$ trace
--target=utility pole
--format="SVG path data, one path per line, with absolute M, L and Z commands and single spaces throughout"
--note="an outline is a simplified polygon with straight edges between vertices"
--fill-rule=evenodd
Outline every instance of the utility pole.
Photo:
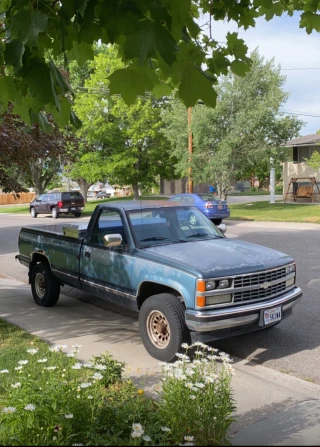
M 270 159 L 270 204 L 274 204 L 275 202 L 275 175 L 274 160 L 271 156 Z
M 188 157 L 189 161 L 188 180 L 188 191 L 189 193 L 193 193 L 193 188 L 192 171 L 191 164 L 193 149 L 192 133 L 191 128 L 192 111 L 192 107 L 189 107 L 188 110 Z

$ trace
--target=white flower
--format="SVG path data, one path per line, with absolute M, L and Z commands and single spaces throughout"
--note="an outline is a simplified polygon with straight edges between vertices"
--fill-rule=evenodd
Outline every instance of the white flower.
M 45 358 L 37 360 L 38 363 L 46 363 L 48 360 Z
M 21 387 L 21 383 L 19 382 L 16 383 L 11 385 L 12 388 L 16 389 L 20 387 Z
M 195 365 L 201 365 L 201 361 L 199 360 L 194 360 L 193 363 Z
M 199 382 L 195 383 L 195 385 L 196 387 L 201 389 L 205 388 L 205 385 L 203 383 Z
M 169 364 L 165 364 L 163 367 L 163 371 L 167 372 L 170 371 L 172 371 L 170 370 L 174 367 L 173 366 Z
M 206 363 L 204 364 L 208 363 L 208 360 L 206 358 L 202 358 L 201 361 L 201 363 Z
M 80 386 L 80 388 L 85 389 L 85 388 L 89 388 L 92 384 L 88 382 L 89 383 L 82 383 Z
M 144 433 L 144 431 L 141 424 L 139 423 L 134 423 L 132 424 L 132 428 L 131 437 L 134 438 L 140 438 Z
M 55 435 L 53 438 L 53 441 L 56 441 L 57 439 L 57 437 Z
M 189 382 L 185 384 L 186 387 L 190 389 L 194 388 L 193 387 L 193 384 L 190 382 Z
M 21 371 L 23 368 L 23 366 L 20 366 L 13 368 L 18 371 Z M 1 370 L 0 372 L 1 374 Z
M 163 367 L 164 366 L 168 364 L 165 362 L 159 362 L 158 364 Z
M 194 395 L 190 395 L 190 399 L 193 400 L 197 399 L 196 398 L 196 396 Z
M 193 442 L 194 440 L 194 436 L 184 436 L 184 440 L 188 442 Z
M 86 397 L 90 400 L 94 399 L 94 397 L 90 395 L 91 396 Z
M 83 446 L 83 444 L 79 443 L 76 443 L 72 444 L 72 446 Z
M 189 360 L 189 358 L 186 354 L 176 353 L 176 357 L 183 360 Z
M 143 435 L 143 440 L 146 442 L 150 442 L 151 440 L 150 436 L 146 435 L 144 437 Z
M 4 407 L 2 410 L 3 413 L 14 413 L 16 410 L 16 408 L 14 407 Z
M 68 419 L 72 419 L 73 418 L 73 414 L 65 414 L 65 418 Z
M 211 376 L 207 376 L 206 378 L 205 376 L 205 381 L 207 384 L 212 383 L 216 382 L 215 381 L 215 379 Z
M 190 346 L 189 347 L 188 343 L 182 343 L 181 347 L 185 349 L 188 349 Z
M 75 353 L 74 352 L 71 352 L 66 354 L 67 356 L 67 357 L 71 358 L 75 357 Z
M 198 342 L 193 343 L 191 347 L 202 347 L 203 349 L 207 349 L 207 345 L 206 345 L 203 343 L 198 341 Z
M 207 349 L 209 352 L 218 352 L 218 349 L 211 347 L 208 346 Z
M 183 365 L 183 361 L 181 360 L 177 360 L 179 361 L 176 361 L 173 365 L 174 368 L 178 368 L 179 366 Z
M 141 424 L 139 423 L 133 423 L 132 426 L 132 430 L 137 431 L 142 431 L 143 429 Z
M 89 362 L 90 363 L 87 363 L 83 364 L 83 367 L 86 368 L 92 368 L 93 366 L 93 364 Z
M 79 363 L 77 363 L 71 367 L 73 368 L 71 369 L 80 370 L 82 368 L 82 364 L 78 362 Z
M 34 411 L 36 408 L 36 406 L 32 404 L 29 404 L 25 406 L 24 409 L 28 411 Z
M 171 432 L 171 429 L 167 427 L 161 427 L 161 430 L 165 432 Z
M 106 365 L 99 364 L 95 364 L 97 365 L 94 365 L 94 369 L 99 370 L 105 370 L 107 369 Z
M 68 348 L 68 346 L 66 345 L 56 345 L 58 346 L 51 347 L 48 349 L 52 352 L 57 352 L 62 351 Z
M 197 350 L 196 352 L 195 350 L 195 354 L 202 355 L 206 355 L 201 351 Z
M 95 373 L 93 376 L 93 380 L 99 380 L 103 379 L 103 375 L 99 373 Z
M 32 348 L 33 349 L 28 349 L 26 352 L 32 355 L 34 355 L 40 350 L 36 349 Z
M 71 346 L 73 347 L 71 348 L 78 349 L 82 347 L 82 345 L 80 344 L 75 344 Z
M 9 372 L 9 370 L 5 369 L 4 370 L 0 370 L 0 374 L 8 374 Z
M 140 438 L 142 436 L 143 432 L 136 431 L 132 431 L 131 433 L 131 437 L 134 438 Z
M 18 361 L 18 364 L 21 365 L 25 365 L 29 363 L 29 361 L 27 360 L 22 360 Z
M 191 368 L 187 368 L 185 372 L 186 375 L 189 376 L 193 376 L 195 373 Z
M 215 355 L 209 355 L 208 354 L 207 359 L 211 360 L 215 360 L 219 359 L 219 356 Z
M 51 367 L 47 367 L 44 369 L 50 370 L 54 370 L 58 367 L 54 366 L 49 366 Z

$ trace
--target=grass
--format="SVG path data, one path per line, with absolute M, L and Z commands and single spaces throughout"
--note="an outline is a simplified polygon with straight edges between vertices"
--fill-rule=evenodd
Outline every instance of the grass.
M 103 203 L 108 203 L 113 201 L 117 201 L 132 200 L 134 196 L 130 195 L 125 197 L 113 197 L 109 199 L 96 200 L 88 201 L 82 214 L 84 216 L 91 216 L 92 213 L 97 205 Z M 29 214 L 29 204 L 21 206 L 0 207 L 0 213 L 8 214 L 6 213 L 13 214 Z M 167 200 L 167 197 L 154 195 L 143 195 L 140 200 Z
M 261 195 L 270 196 L 270 192 L 268 191 L 262 190 L 259 190 L 255 191 L 245 191 L 240 193 L 230 194 L 228 195 L 233 196 L 254 196 Z M 282 194 L 282 189 L 280 192 L 278 191 L 275 192 L 275 194 Z
M 257 202 L 249 204 L 237 204 L 229 205 L 230 209 L 230 220 L 264 221 L 285 222 L 320 223 L 320 205 L 279 203 L 271 204 L 265 201 Z

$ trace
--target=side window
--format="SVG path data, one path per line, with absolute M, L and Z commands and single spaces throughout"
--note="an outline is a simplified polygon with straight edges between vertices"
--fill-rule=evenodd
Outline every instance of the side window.
M 122 238 L 122 242 L 120 247 L 109 248 L 112 249 L 116 249 L 121 248 L 123 249 L 127 242 L 124 229 L 123 223 L 120 214 L 116 211 L 106 210 L 102 210 L 98 219 L 95 224 L 91 237 L 91 243 L 100 246 L 104 246 L 104 236 L 110 234 L 120 234 Z
M 46 195 L 43 194 L 39 196 L 37 200 L 38 201 L 43 201 L 44 200 L 44 196 Z
M 49 194 L 44 194 L 42 197 L 42 201 L 44 202 L 48 202 L 49 198 Z
M 181 196 L 176 196 L 172 198 L 171 201 L 176 202 L 180 202 L 181 200 Z

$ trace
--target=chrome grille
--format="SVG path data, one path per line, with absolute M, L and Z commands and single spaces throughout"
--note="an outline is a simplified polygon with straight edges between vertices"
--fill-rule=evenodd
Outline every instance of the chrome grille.
M 286 267 L 282 267 L 280 268 L 272 270 L 254 274 L 241 276 L 234 279 L 234 288 L 237 288 L 263 284 L 265 282 L 269 282 L 277 280 L 286 277 Z
M 261 288 L 252 290 L 235 292 L 234 297 L 234 302 L 241 302 L 255 300 L 261 300 L 266 299 L 273 295 L 279 294 L 284 291 L 285 291 L 286 287 L 286 282 L 281 282 L 281 283 L 273 285 L 266 289 Z

